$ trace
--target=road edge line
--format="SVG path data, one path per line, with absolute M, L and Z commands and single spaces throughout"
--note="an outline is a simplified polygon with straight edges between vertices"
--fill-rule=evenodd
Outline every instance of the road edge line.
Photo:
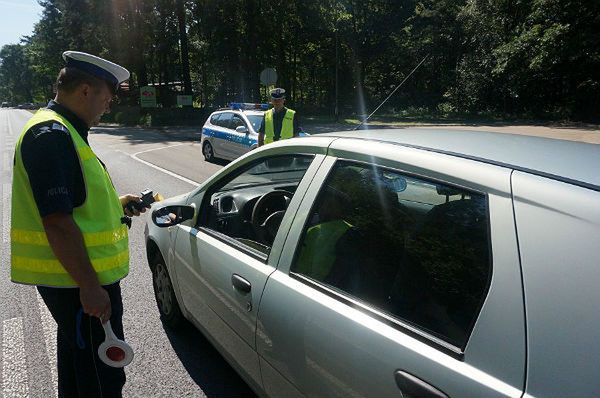
M 137 161 L 153 168 L 171 176 L 176 178 L 189 184 L 197 187 L 201 185 L 201 183 L 192 180 L 185 177 L 163 168 L 154 164 L 141 159 L 137 157 L 140 154 L 157 150 L 171 148 L 176 146 L 187 145 L 185 144 L 177 144 L 173 145 L 157 148 L 155 148 L 134 153 L 135 154 L 129 154 L 120 150 L 118 151 L 128 156 Z

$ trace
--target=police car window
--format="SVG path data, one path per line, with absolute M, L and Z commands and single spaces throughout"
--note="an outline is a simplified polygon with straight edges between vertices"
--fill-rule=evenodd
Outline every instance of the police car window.
M 231 177 L 219 182 L 206 193 L 198 225 L 236 247 L 266 260 L 282 219 L 294 193 L 313 159 L 312 155 L 284 155 L 259 160 L 245 167 Z
M 258 132 L 262 123 L 263 119 L 263 115 L 247 115 L 247 117 L 252 126 L 254 130 L 254 131 Z
M 236 115 L 233 115 L 231 119 L 230 125 L 229 128 L 234 129 L 235 129 L 240 126 L 246 126 L 245 122 L 243 120 L 240 116 Z
M 374 307 L 401 321 L 417 327 L 426 333 L 442 339 L 460 348 L 464 348 L 488 290 L 491 273 L 488 229 L 487 198 L 483 194 L 394 172 L 348 162 L 338 162 L 320 192 L 303 233 L 291 270 L 293 274 L 301 275 L 318 284 L 324 284 L 342 293 L 352 295 L 369 307 Z
M 214 125 L 218 125 L 218 121 L 220 114 L 215 114 L 211 116 L 210 123 Z
M 225 113 L 221 113 L 218 120 L 217 125 L 221 127 L 228 128 L 230 123 L 231 118 L 233 114 L 230 112 L 223 112 Z

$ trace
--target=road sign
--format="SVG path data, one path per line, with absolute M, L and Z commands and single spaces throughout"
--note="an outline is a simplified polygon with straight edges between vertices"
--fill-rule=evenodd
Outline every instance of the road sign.
M 151 86 L 145 86 L 140 88 L 140 103 L 141 107 L 155 107 L 157 106 L 156 101 L 156 88 Z
M 260 81 L 263 85 L 267 86 L 274 85 L 277 81 L 277 74 L 274 68 L 265 68 L 260 74 Z

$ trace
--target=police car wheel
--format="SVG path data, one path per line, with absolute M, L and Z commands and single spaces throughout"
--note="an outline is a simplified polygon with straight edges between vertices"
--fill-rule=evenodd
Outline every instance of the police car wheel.
M 212 145 L 211 146 L 210 142 L 206 141 L 203 146 L 202 152 L 206 161 L 210 161 L 214 160 L 214 153 Z
M 176 298 L 168 271 L 163 259 L 161 255 L 157 255 L 152 268 L 154 293 L 161 320 L 165 325 L 172 329 L 180 327 L 183 322 L 183 316 Z

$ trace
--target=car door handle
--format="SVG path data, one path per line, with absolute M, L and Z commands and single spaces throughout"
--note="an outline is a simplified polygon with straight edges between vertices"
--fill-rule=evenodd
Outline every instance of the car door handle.
M 250 293 L 251 289 L 251 284 L 249 281 L 237 274 L 233 274 L 231 278 L 231 281 L 234 288 L 239 291 L 245 294 Z
M 409 398 L 450 398 L 446 394 L 417 377 L 411 374 L 401 370 L 397 370 L 394 374 L 395 380 L 398 387 L 401 391 L 404 397 Z

